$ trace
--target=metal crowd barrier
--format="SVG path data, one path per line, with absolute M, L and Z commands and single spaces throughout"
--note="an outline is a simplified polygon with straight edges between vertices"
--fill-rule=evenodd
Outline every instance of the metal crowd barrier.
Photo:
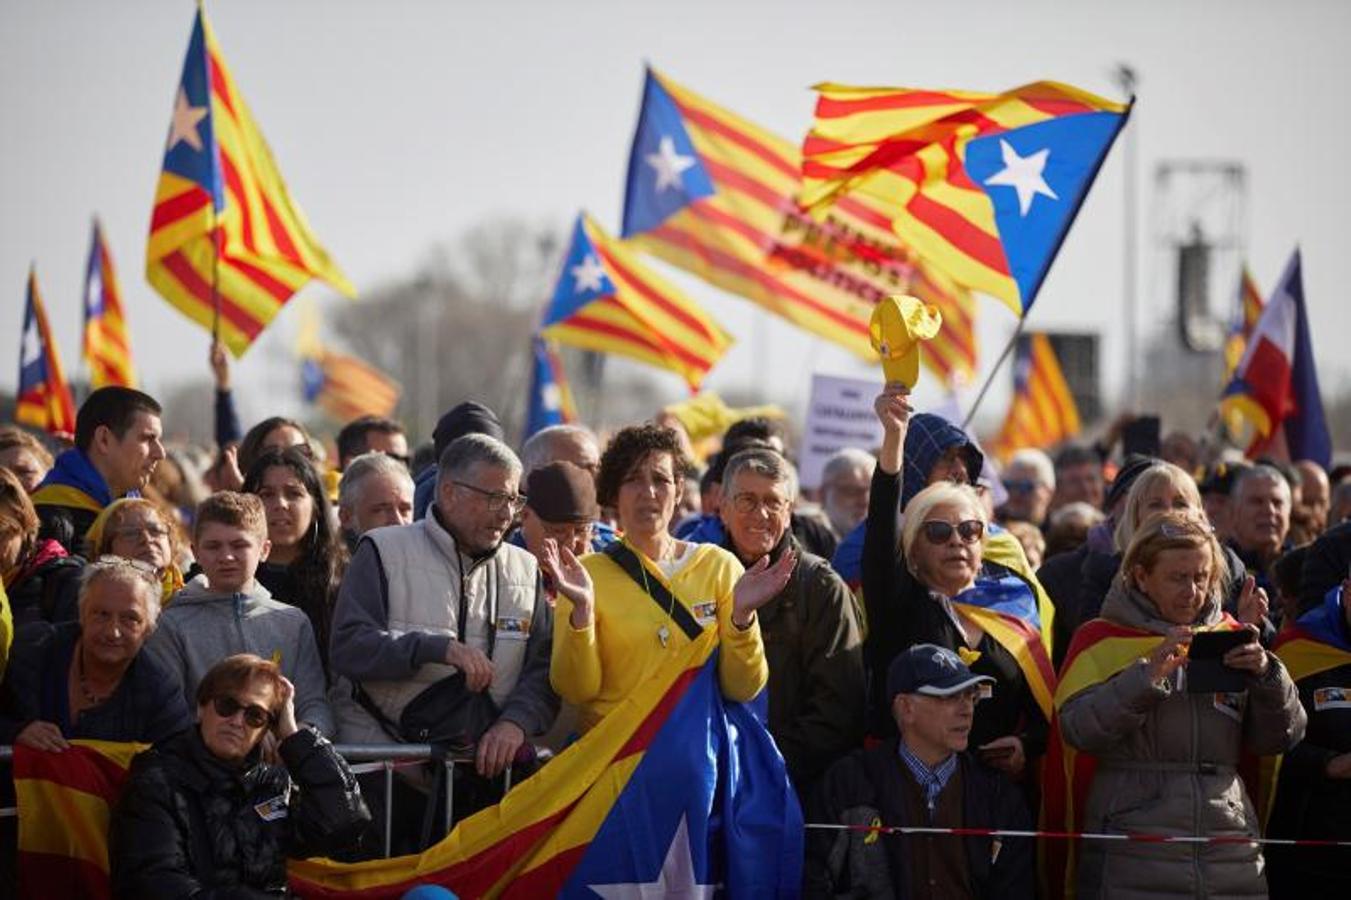
M 443 820 L 445 832 L 449 834 L 452 824 L 454 788 L 454 767 L 461 763 L 473 765 L 473 756 L 440 756 L 434 753 L 432 745 L 424 744 L 334 744 L 335 749 L 349 764 L 353 774 L 384 773 L 384 821 L 383 850 L 385 858 L 390 855 L 392 839 L 394 773 L 396 769 L 410 767 L 440 760 L 445 768 L 445 814 Z M 12 761 L 13 746 L 0 745 L 0 764 Z M 0 807 L 0 818 L 17 817 L 17 807 Z M 512 771 L 509 766 L 504 773 L 504 791 L 511 789 Z

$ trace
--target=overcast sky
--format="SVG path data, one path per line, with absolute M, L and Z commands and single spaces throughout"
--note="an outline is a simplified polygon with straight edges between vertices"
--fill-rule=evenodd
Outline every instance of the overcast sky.
M 810 125 L 815 81 L 994 90 L 1052 78 L 1120 99 L 1111 72 L 1125 60 L 1140 74 L 1134 127 L 1139 140 L 1141 324 L 1146 330 L 1167 319 L 1173 297 L 1153 239 L 1161 204 L 1151 174 L 1161 159 L 1223 159 L 1244 164 L 1249 182 L 1244 248 L 1262 290 L 1267 293 L 1296 242 L 1303 248 L 1306 289 L 1325 394 L 1351 384 L 1351 359 L 1342 351 L 1351 318 L 1343 295 L 1351 275 L 1346 211 L 1351 208 L 1345 90 L 1351 79 L 1351 4 L 1336 2 L 1205 2 L 1053 3 L 771 2 L 468 2 L 219 0 L 207 6 L 223 52 L 311 226 L 360 291 L 412 270 L 428 250 L 486 219 L 507 215 L 567 226 L 580 207 L 617 232 L 626 162 L 646 60 L 688 86 L 797 142 Z M 149 211 L 195 5 L 187 0 L 93 2 L 0 0 L 0 384 L 14 388 L 26 271 L 34 259 L 68 373 L 77 367 L 80 291 L 92 215 L 101 215 L 118 263 L 138 369 L 151 392 L 205 374 L 206 336 L 153 293 L 142 277 Z M 1107 397 L 1121 390 L 1123 153 L 1115 148 L 1034 307 L 1029 327 L 1102 331 Z M 770 320 L 749 304 L 687 278 L 680 280 L 740 341 L 709 381 L 710 387 L 760 386 L 790 405 L 804 399 L 811 371 L 868 375 L 850 356 Z M 290 407 L 262 391 L 284 374 L 297 310 L 289 309 L 238 369 L 246 419 Z M 983 364 L 990 367 L 1013 323 L 1003 308 L 988 300 L 982 307 Z M 660 375 L 673 398 L 684 393 L 679 380 Z M 760 367 L 754 354 L 768 345 L 774 359 Z M 301 293 L 336 303 L 322 286 Z

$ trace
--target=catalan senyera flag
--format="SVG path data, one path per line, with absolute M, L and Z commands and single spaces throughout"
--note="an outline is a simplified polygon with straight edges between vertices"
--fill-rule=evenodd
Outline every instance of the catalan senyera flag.
M 110 898 L 107 834 L 111 810 L 119 794 L 132 758 L 148 745 L 74 739 L 69 748 L 59 753 L 35 750 L 22 745 L 15 745 L 13 764 L 18 813 L 18 857 L 19 897 Z
M 1062 83 L 1036 82 L 1002 93 L 819 85 L 815 123 L 804 142 L 802 203 L 818 215 L 847 198 L 868 198 L 884 207 L 899 238 L 922 258 L 962 285 L 998 298 L 1020 317 L 1027 313 L 1111 145 L 1127 120 L 1129 107 Z
M 319 407 L 336 421 L 345 422 L 367 415 L 391 417 L 396 409 L 401 392 L 400 384 L 385 373 L 354 356 L 320 348 L 317 353 L 302 360 L 302 387 L 304 399 L 309 403 Z
M 96 389 L 111 385 L 135 387 L 136 383 L 128 329 L 121 292 L 108 245 L 99 222 L 95 219 L 86 271 L 84 291 L 84 324 L 83 355 L 89 367 L 91 388 Z
M 1006 417 L 994 444 L 995 453 L 1005 459 L 1020 448 L 1047 448 L 1077 435 L 1082 427 L 1076 405 L 1049 337 L 1044 333 L 1030 333 L 1020 340 L 1015 352 L 1014 374 L 1014 390 Z
M 354 296 L 354 289 L 314 236 L 302 212 L 292 200 L 271 153 L 229 71 L 205 15 L 199 7 L 179 84 L 151 221 L 146 264 L 147 281 L 172 305 L 209 330 L 218 325 L 221 339 L 236 356 L 241 355 L 289 299 L 312 278 L 321 279 L 343 294 Z
M 290 885 L 301 897 L 353 900 L 392 900 L 418 884 L 442 885 L 462 897 L 534 898 L 538 897 L 591 898 L 712 896 L 716 884 L 730 897 L 791 896 L 800 891 L 803 822 L 779 752 L 749 705 L 724 703 L 718 686 L 716 633 L 711 629 L 683 648 L 673 650 L 658 671 L 580 739 L 527 780 L 513 788 L 501 803 L 462 821 L 447 838 L 418 856 L 343 865 L 326 861 L 292 862 Z
M 801 185 L 800 154 L 795 146 L 649 68 L 629 163 L 622 235 L 629 242 L 725 290 L 752 301 L 804 329 L 868 359 L 877 359 L 869 343 L 868 324 L 874 306 L 889 294 L 908 293 L 940 308 L 944 323 L 942 334 L 926 346 L 925 363 L 945 381 L 965 382 L 976 369 L 975 298 L 914 256 L 891 233 L 889 217 L 869 198 L 843 200 L 823 222 L 815 222 L 799 210 L 796 198 Z
M 15 416 L 15 421 L 56 434 L 73 435 L 75 428 L 75 408 L 39 291 L 35 268 L 30 268 L 24 317 L 20 338 L 20 361 Z
M 619 354 L 679 374 L 695 392 L 712 366 L 724 355 L 733 339 L 696 303 L 641 262 L 634 251 L 609 237 L 592 218 L 583 213 L 578 217 L 555 291 L 540 324 L 541 337 L 597 352 Z
M 536 335 L 531 341 L 532 357 L 532 372 L 524 436 L 528 437 L 547 427 L 574 422 L 577 418 L 576 406 L 556 345 Z
M 1302 280 L 1302 255 L 1296 250 L 1262 311 L 1244 353 L 1223 394 L 1219 407 L 1224 417 L 1240 417 L 1251 423 L 1256 434 L 1246 453 L 1251 457 L 1266 453 L 1292 460 L 1310 459 L 1326 468 L 1331 465 L 1332 442 L 1321 397 Z

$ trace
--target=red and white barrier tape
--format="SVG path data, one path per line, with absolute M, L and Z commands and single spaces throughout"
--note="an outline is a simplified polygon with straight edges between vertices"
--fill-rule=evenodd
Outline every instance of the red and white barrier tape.
M 854 825 L 809 823 L 804 826 L 810 830 L 835 830 L 867 832 L 882 834 L 921 834 L 1013 838 L 1045 838 L 1071 840 L 1075 839 L 1170 844 L 1250 844 L 1274 846 L 1322 847 L 1351 847 L 1351 841 L 1307 839 L 1252 838 L 1244 836 L 1182 836 L 1134 833 L 1097 833 L 961 828 L 948 828 L 912 826 Z

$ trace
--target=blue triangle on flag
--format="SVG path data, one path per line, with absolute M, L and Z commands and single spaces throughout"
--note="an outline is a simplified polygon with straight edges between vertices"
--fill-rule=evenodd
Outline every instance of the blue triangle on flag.
M 216 156 L 210 82 L 208 75 L 209 64 L 201 11 L 198 11 L 185 60 L 180 83 L 174 98 L 174 109 L 166 144 L 163 169 L 195 182 L 212 196 L 216 210 L 224 209 L 225 198 Z
M 47 363 L 48 351 L 38 326 L 31 284 L 30 286 L 24 313 L 20 352 L 20 371 L 18 397 L 44 386 L 48 382 Z
M 683 117 L 671 96 L 649 68 L 646 74 L 642 106 L 630 154 L 621 236 L 626 238 L 657 227 L 672 215 L 694 201 L 714 194 L 716 189 L 686 130 Z
M 579 214 L 557 284 L 541 326 L 546 327 L 564 320 L 589 303 L 615 293 L 616 289 L 607 272 L 603 261 L 585 230 L 584 215 Z
M 314 403 L 324 387 L 325 377 L 322 366 L 317 358 L 309 357 L 302 362 L 301 375 L 302 390 L 304 398 L 307 403 Z
M 989 195 L 995 210 L 995 222 L 1012 277 L 1017 284 L 1024 314 L 1030 309 L 1049 268 L 1109 148 L 1127 119 L 1123 113 L 1095 112 L 1060 117 L 971 141 L 966 145 L 964 166 L 968 176 Z
M 546 427 L 563 424 L 564 420 L 560 389 L 543 339 L 536 335 L 532 340 L 532 375 L 525 433 L 527 438 Z

